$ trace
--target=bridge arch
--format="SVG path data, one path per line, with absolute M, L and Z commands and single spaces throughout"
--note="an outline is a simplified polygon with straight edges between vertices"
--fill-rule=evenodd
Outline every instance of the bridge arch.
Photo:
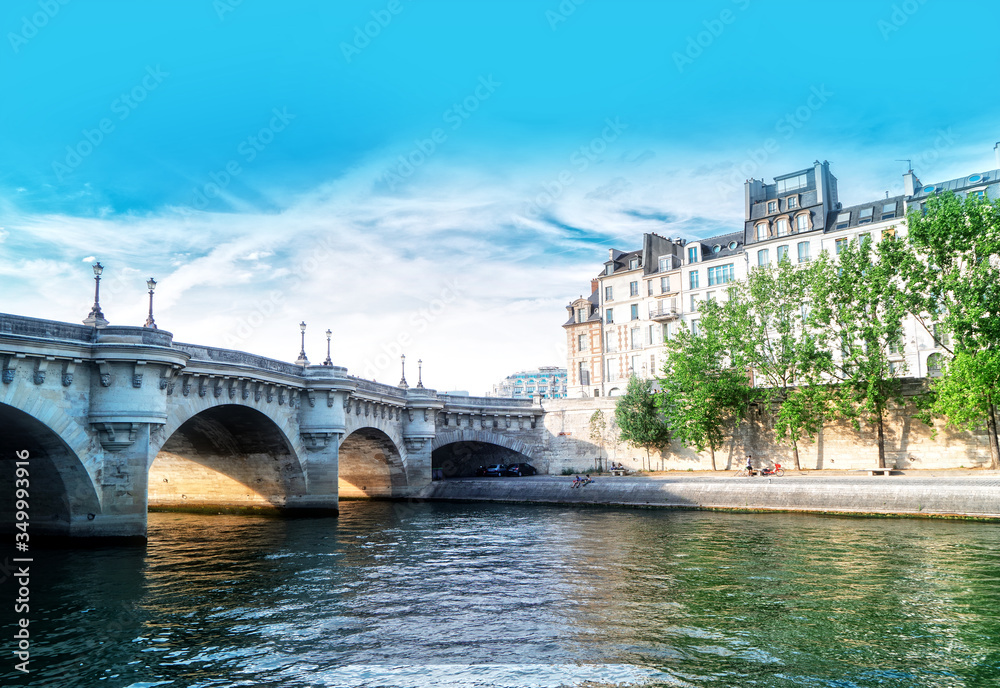
M 467 428 L 437 434 L 432 443 L 432 469 L 441 471 L 443 477 L 456 477 L 473 475 L 478 466 L 498 463 L 507 464 L 533 461 L 533 448 L 519 439 L 500 433 L 483 430 Z
M 339 498 L 356 499 L 399 496 L 405 490 L 407 483 L 406 471 L 400 450 L 391 437 L 379 428 L 367 426 L 355 429 L 343 438 L 339 447 Z
M 261 410 L 240 404 L 214 404 L 187 417 L 179 425 L 176 418 L 165 427 L 175 426 L 172 431 L 163 432 L 149 472 L 149 507 L 154 508 L 193 508 L 212 507 L 281 508 L 307 492 L 306 477 L 294 444 L 281 422 Z
M 80 457 L 93 453 L 89 443 L 77 442 L 75 448 L 67 441 L 66 433 L 74 440 L 74 432 L 60 433 L 38 418 L 9 404 L 0 403 L 0 476 L 0 489 L 5 496 L 0 502 L 0 523 L 4 530 L 12 529 L 15 523 L 16 489 L 26 487 L 29 496 L 30 534 L 69 535 L 78 523 L 84 523 L 95 514 L 101 513 L 100 499 L 93 480 Z M 18 483 L 16 471 L 17 452 L 28 452 L 27 483 Z

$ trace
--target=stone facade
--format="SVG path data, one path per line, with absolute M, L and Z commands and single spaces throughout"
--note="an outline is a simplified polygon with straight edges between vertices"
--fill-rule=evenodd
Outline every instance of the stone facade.
M 596 410 L 601 410 L 609 424 L 614 414 L 614 399 L 591 398 L 554 401 L 544 404 L 545 414 L 546 442 L 539 453 L 541 463 L 549 473 L 557 474 L 565 470 L 593 470 L 598 454 L 634 470 L 640 470 L 645 464 L 645 451 L 622 443 L 611 432 L 603 452 L 590 437 L 590 418 Z M 988 466 L 990 459 L 985 428 L 975 432 L 956 431 L 937 421 L 933 429 L 912 418 L 913 407 L 911 403 L 906 409 L 891 414 L 886 424 L 886 466 L 904 469 L 982 468 Z M 877 466 L 877 447 L 874 428 L 864 425 L 857 431 L 844 421 L 835 421 L 827 424 L 813 441 L 799 443 L 800 466 L 804 469 L 864 470 Z M 743 462 L 747 453 L 751 453 L 757 465 L 770 465 L 777 462 L 788 468 L 793 464 L 791 447 L 775 438 L 769 415 L 764 409 L 755 409 L 749 418 L 727 437 L 722 448 L 715 453 L 718 470 L 737 470 Z M 708 450 L 700 453 L 673 442 L 664 452 L 652 452 L 651 466 L 655 469 L 680 470 L 711 470 L 711 462 Z M 910 398 L 921 385 L 920 380 L 908 380 L 905 385 L 906 393 Z

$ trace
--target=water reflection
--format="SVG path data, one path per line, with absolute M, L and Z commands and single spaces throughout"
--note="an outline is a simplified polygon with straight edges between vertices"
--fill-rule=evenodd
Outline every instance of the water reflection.
M 712 686 L 970 686 L 1000 684 L 1000 585 L 1000 525 L 952 522 L 478 505 L 405 505 L 349 501 L 338 519 L 287 520 L 249 517 L 151 514 L 148 548 L 40 553 L 32 570 L 33 673 L 29 683 L 2 666 L 4 685 L 103 686 L 261 686 L 612 685 L 637 684 Z

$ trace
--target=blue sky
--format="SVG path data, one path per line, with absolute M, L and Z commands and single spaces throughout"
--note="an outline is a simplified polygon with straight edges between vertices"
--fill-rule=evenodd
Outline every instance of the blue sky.
M 113 324 L 144 322 L 146 277 L 157 277 L 157 322 L 180 340 L 237 348 L 288 360 L 298 354 L 298 321 L 309 322 L 307 353 L 318 363 L 326 353 L 322 330 L 333 329 L 335 359 L 354 373 L 396 383 L 398 351 L 425 361 L 426 385 L 478 393 L 517 368 L 564 363 L 564 305 L 586 290 L 610 247 L 634 249 L 645 231 L 691 238 L 737 230 L 741 223 L 743 178 L 770 178 L 828 158 L 848 205 L 900 190 L 907 157 L 926 182 L 994 168 L 993 143 L 1000 139 L 1000 91 L 995 88 L 997 3 L 923 1 L 815 3 L 727 0 L 693 3 L 580 0 L 282 2 L 259 0 L 167 0 L 157 1 L 7 0 L 0 7 L 0 293 L 3 311 L 69 321 L 85 318 L 92 299 L 91 257 L 107 265 L 102 305 Z

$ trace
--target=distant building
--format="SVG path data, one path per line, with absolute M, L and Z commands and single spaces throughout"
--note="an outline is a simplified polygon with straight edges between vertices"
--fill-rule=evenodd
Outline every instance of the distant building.
M 529 399 L 536 395 L 540 395 L 544 398 L 565 398 L 567 387 L 567 369 L 554 366 L 543 366 L 536 370 L 522 371 L 509 376 L 494 386 L 490 396 L 496 397 Z

